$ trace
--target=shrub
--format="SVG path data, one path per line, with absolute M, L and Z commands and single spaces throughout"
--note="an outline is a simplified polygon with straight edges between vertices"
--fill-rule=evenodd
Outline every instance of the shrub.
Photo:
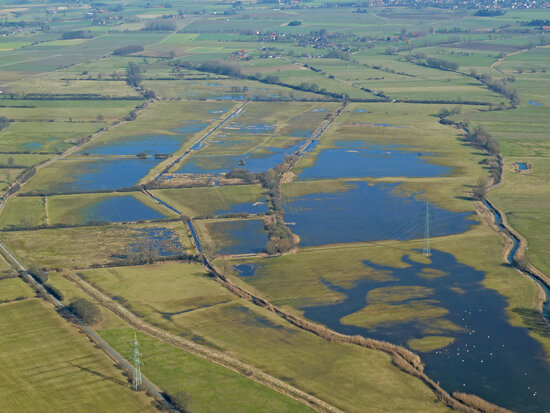
M 46 272 L 39 268 L 35 266 L 31 266 L 28 270 L 28 271 L 39 283 L 44 284 L 48 281 L 48 275 Z
M 53 286 L 48 284 L 44 284 L 44 287 L 48 293 L 49 293 L 55 298 L 60 301 L 62 301 L 64 300 L 64 296 L 60 290 Z
M 100 319 L 100 312 L 97 306 L 92 302 L 86 299 L 82 298 L 78 298 L 72 301 L 68 307 L 68 310 L 76 316 L 85 324 L 92 324 Z
M 191 396 L 185 392 L 181 390 L 173 394 L 167 395 L 170 401 L 176 409 L 183 413 L 190 412 L 189 407 L 191 403 Z

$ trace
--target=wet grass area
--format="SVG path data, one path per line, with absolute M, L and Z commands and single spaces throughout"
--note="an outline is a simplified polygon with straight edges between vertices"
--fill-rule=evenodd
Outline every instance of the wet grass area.
M 429 159 L 434 155 L 403 150 L 402 147 L 374 145 L 359 141 L 341 141 L 334 144 L 338 147 L 321 150 L 314 165 L 303 170 L 299 175 L 300 180 L 348 177 L 431 177 L 445 175 L 451 173 L 451 168 L 430 163 Z
M 217 215 L 232 214 L 246 213 L 253 214 L 263 214 L 268 212 L 268 207 L 265 198 L 261 198 L 261 199 L 253 203 L 248 202 L 231 204 L 221 209 L 216 210 L 215 213 Z
M 237 271 L 239 276 L 244 277 L 253 277 L 260 265 L 251 263 L 245 263 L 247 264 L 234 265 L 233 268 Z
M 136 155 L 140 153 L 144 153 L 149 155 L 158 154 L 170 154 L 178 150 L 191 136 L 205 128 L 209 124 L 196 122 L 197 123 L 190 123 L 182 127 L 173 129 L 174 135 L 165 134 L 145 135 L 126 137 L 113 141 L 97 145 L 92 145 L 86 148 L 83 152 L 94 155 Z
M 85 223 L 96 221 L 117 222 L 133 221 L 159 219 L 166 218 L 164 215 L 144 204 L 137 199 L 130 195 L 124 195 L 122 196 L 116 196 L 101 200 L 90 205 L 81 210 L 80 215 L 82 216 Z
M 220 221 L 210 222 L 205 224 L 206 229 L 214 241 L 216 252 L 221 255 L 258 253 L 263 251 L 267 242 L 267 236 L 264 229 L 264 224 L 263 220 L 242 220 Z
M 518 411 L 544 411 L 550 401 L 550 385 L 547 379 L 550 374 L 550 366 L 541 362 L 545 357 L 542 345 L 529 336 L 527 329 L 510 326 L 505 311 L 507 304 L 505 298 L 482 285 L 485 273 L 457 261 L 453 255 L 433 249 L 429 264 L 421 263 L 405 255 L 402 260 L 406 267 L 400 268 L 381 265 L 365 260 L 364 265 L 383 275 L 381 279 L 370 276 L 356 281 L 350 286 L 342 287 L 324 280 L 325 285 L 345 298 L 334 304 L 301 308 L 307 318 L 322 323 L 335 330 L 345 334 L 355 334 L 405 345 L 412 339 L 418 339 L 428 336 L 451 336 L 456 339 L 445 348 L 424 353 L 422 357 L 426 364 L 426 373 L 449 391 L 455 390 L 476 394 L 499 405 Z
M 294 233 L 300 235 L 300 246 L 314 246 L 328 244 L 388 240 L 386 239 L 407 240 L 425 237 L 426 205 L 424 201 L 416 199 L 415 195 L 405 195 L 397 190 L 398 184 L 372 184 L 363 181 L 348 183 L 348 189 L 331 192 L 306 194 L 294 197 L 284 197 L 283 204 L 285 219 Z M 467 218 L 473 214 L 466 212 L 452 212 L 430 204 L 429 208 L 430 220 L 430 232 L 432 236 L 438 236 L 461 233 L 477 223 Z
M 137 184 L 141 178 L 147 175 L 148 171 L 161 161 L 153 158 L 142 159 L 134 158 L 112 158 L 110 159 L 95 159 L 88 162 L 79 162 L 71 171 L 71 175 L 67 175 L 63 178 L 68 179 L 63 182 L 52 182 L 49 190 L 68 193 L 77 192 L 106 191 L 132 187 Z
M 204 155 L 200 154 L 193 156 L 176 171 L 178 173 L 191 173 L 195 174 L 206 173 L 221 173 L 228 172 L 234 168 L 244 168 L 251 172 L 264 172 L 278 165 L 284 160 L 285 156 L 290 155 L 296 152 L 302 143 L 301 142 L 285 148 L 272 147 L 260 148 L 243 156 L 225 155 Z M 226 143 L 211 143 L 215 145 L 225 144 Z
M 175 256 L 181 254 L 184 249 L 179 240 L 179 238 L 175 231 L 167 228 L 160 227 L 138 228 L 137 233 L 133 235 L 133 242 L 129 243 L 129 247 L 133 253 L 148 252 L 152 249 L 157 253 L 159 257 L 166 257 Z
M 294 129 L 289 132 L 288 135 L 294 137 L 308 138 L 312 135 L 314 131 L 313 130 L 303 129 Z
M 230 132 L 237 131 L 238 133 L 257 134 L 261 134 L 270 133 L 275 130 L 275 124 L 263 123 L 249 123 L 231 122 L 221 130 L 228 131 L 232 131 Z

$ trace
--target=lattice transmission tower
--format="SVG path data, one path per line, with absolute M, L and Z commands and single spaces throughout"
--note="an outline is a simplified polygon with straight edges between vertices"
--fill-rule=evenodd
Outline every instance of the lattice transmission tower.
M 136 391 L 140 389 L 142 382 L 141 367 L 140 352 L 139 345 L 136 332 L 134 332 L 133 349 L 133 363 L 134 371 L 132 385 L 132 389 Z

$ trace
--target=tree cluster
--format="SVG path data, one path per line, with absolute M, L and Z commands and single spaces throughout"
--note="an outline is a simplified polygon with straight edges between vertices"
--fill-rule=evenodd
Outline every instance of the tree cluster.
M 144 50 L 143 46 L 139 45 L 128 45 L 123 47 L 115 49 L 113 52 L 113 55 L 124 56 L 139 52 Z
M 141 69 L 137 63 L 133 62 L 129 62 L 127 69 L 127 82 L 130 86 L 134 87 L 138 87 L 142 80 Z
M 92 37 L 89 33 L 84 30 L 77 30 L 73 31 L 67 31 L 62 33 L 61 35 L 61 39 L 66 40 L 70 39 L 74 39 L 91 38 Z
M 502 80 L 493 78 L 491 75 L 487 74 L 478 75 L 474 70 L 471 73 L 472 76 L 481 82 L 489 89 L 495 92 L 500 94 L 510 100 L 510 102 L 514 107 L 520 104 L 520 97 L 517 89 L 512 86 L 513 79 L 509 78 L 503 79 Z
M 72 301 L 68 307 L 69 311 L 76 316 L 85 324 L 92 324 L 100 320 L 100 312 L 97 306 L 92 302 L 86 299 L 82 298 L 78 298 Z
M 147 22 L 144 28 L 142 29 L 145 31 L 172 31 L 176 30 L 176 25 L 174 22 L 168 21 L 159 20 L 155 20 L 153 21 Z
M 7 127 L 9 125 L 10 121 L 7 117 L 3 116 L 0 116 L 0 131 Z
M 414 55 L 410 55 L 406 57 L 408 60 L 416 64 L 442 70 L 457 71 L 460 66 L 458 63 L 440 58 L 427 56 L 423 53 L 419 53 Z
M 499 152 L 499 147 L 497 142 L 484 126 L 481 125 L 476 127 L 472 130 L 467 132 L 466 136 L 467 140 L 471 142 L 473 146 L 477 148 L 486 150 L 489 154 L 493 155 L 497 155 Z

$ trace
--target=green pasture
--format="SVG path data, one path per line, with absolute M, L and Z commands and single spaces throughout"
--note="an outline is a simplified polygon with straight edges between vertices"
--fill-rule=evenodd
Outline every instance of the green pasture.
M 49 285 L 57 289 L 63 296 L 62 303 L 67 306 L 76 299 L 81 298 L 90 300 L 90 296 L 83 291 L 68 277 L 66 272 L 49 271 L 48 274 L 48 285 Z M 95 330 L 124 328 L 128 325 L 107 308 L 100 305 L 98 305 L 99 313 L 99 320 L 93 326 Z
M 291 326 L 272 313 L 242 301 L 205 276 L 202 268 L 186 264 L 167 264 L 135 268 L 83 270 L 82 275 L 97 287 L 122 301 L 124 305 L 141 315 L 148 321 L 206 345 L 233 353 L 242 359 L 300 388 L 334 404 L 347 411 L 363 411 L 363 406 L 368 405 L 375 411 L 399 410 L 417 408 L 423 411 L 446 411 L 445 407 L 435 401 L 435 396 L 418 380 L 400 371 L 393 366 L 389 357 L 382 353 L 355 346 L 331 343 Z
M 272 412 L 309 412 L 313 410 L 290 398 L 268 388 L 230 370 L 207 361 L 161 341 L 144 334 L 138 332 L 138 338 L 143 356 L 143 365 L 142 370 L 144 374 L 169 394 L 174 394 L 179 391 L 183 391 L 190 397 L 189 407 L 194 412 L 228 412 L 237 410 L 241 412 L 256 412 L 262 410 L 268 410 Z M 133 330 L 127 329 L 103 330 L 99 333 L 108 343 L 126 357 L 131 357 L 131 349 L 127 341 L 133 338 Z
M 529 72 L 532 70 L 541 71 L 545 71 L 549 69 L 550 55 L 550 48 L 546 47 L 537 47 L 532 49 L 509 55 L 496 67 L 507 74 L 518 75 L 519 72 Z
M 5 167 L 9 167 L 10 163 L 10 158 L 13 158 L 13 166 L 17 168 L 33 166 L 50 158 L 50 155 L 24 154 L 0 153 L 0 165 Z
M 15 179 L 26 169 L 16 168 L 0 168 L 0 190 L 3 190 L 7 188 L 11 183 L 15 181 Z
M 80 140 L 95 133 L 101 129 L 107 127 L 109 123 L 102 123 L 98 122 L 88 123 L 50 122 L 31 122 L 14 122 L 0 132 L 0 141 L 3 151 L 32 152 L 55 152 L 53 153 L 65 151 Z
M 15 83 L 5 88 L 5 93 L 10 93 L 20 95 L 34 94 L 45 95 L 55 94 L 68 95 L 78 95 L 85 94 L 110 97 L 124 97 L 128 96 L 137 97 L 141 96 L 138 92 L 126 84 L 125 80 L 111 81 L 104 81 L 81 79 L 74 80 L 66 78 L 66 74 L 55 73 L 39 77 L 26 78 Z
M 0 256 L 0 274 L 8 275 L 13 273 L 14 272 L 12 266 L 2 257 L 4 256 Z
M 3 409 L 12 412 L 25 412 L 37 409 L 44 412 L 57 412 L 61 411 L 86 412 L 93 410 L 106 410 L 114 412 L 153 412 L 152 399 L 142 393 L 132 392 L 128 381 L 106 356 L 99 350 L 84 336 L 53 311 L 52 307 L 41 300 L 33 299 L 20 302 L 1 304 L 0 325 L 3 332 L 0 342 L 0 358 L 4 368 L 0 377 L 0 395 L 3 401 Z
M 1 100 L 2 110 L 3 115 L 15 121 L 37 121 L 78 122 L 97 122 L 100 115 L 106 123 L 120 120 L 126 116 L 129 112 L 137 107 L 142 102 L 136 101 L 92 100 Z M 66 125 L 72 127 L 76 125 Z
M 548 210 L 548 205 L 550 201 L 550 189 L 546 183 L 550 174 L 550 156 L 523 156 L 521 157 L 507 157 L 505 161 L 503 184 L 489 194 L 490 198 L 501 211 L 505 212 L 509 223 L 522 235 L 527 239 L 528 248 L 526 252 L 527 258 L 539 269 L 546 274 L 550 274 L 550 254 L 547 248 L 550 234 L 550 216 Z M 522 162 L 530 165 L 531 170 L 519 173 L 513 163 Z
M 192 217 L 214 215 L 218 211 L 229 211 L 233 205 L 237 204 L 246 203 L 252 204 L 256 202 L 265 202 L 263 199 L 263 188 L 259 185 L 231 185 L 227 186 L 223 186 L 192 188 L 153 190 L 153 194 L 175 208 L 183 214 Z
M 42 225 L 46 224 L 46 215 L 44 205 L 44 201 L 42 197 L 13 197 L 8 199 L 3 207 L 0 211 L 0 227 L 18 227 L 16 226 L 30 227 Z
M 547 141 L 547 120 L 550 115 L 550 105 L 538 106 L 532 105 L 525 101 L 517 109 L 501 111 L 471 113 L 456 116 L 456 120 L 467 120 L 473 126 L 483 125 L 498 140 L 502 154 L 505 156 L 546 156 L 550 155 L 550 147 Z M 538 94 L 531 97 L 536 101 L 548 98 Z M 543 102 L 548 102 L 548 100 L 543 100 Z M 526 95 L 524 100 L 528 99 Z
M 201 99 L 222 100 L 237 100 L 245 98 L 256 98 L 256 97 L 268 99 L 272 97 L 289 99 L 293 98 L 314 99 L 324 98 L 322 96 L 311 93 L 291 89 L 281 86 L 268 84 L 251 80 L 220 78 L 215 75 L 207 75 L 202 72 L 194 76 L 188 75 L 189 79 L 157 80 L 144 80 L 143 85 L 148 89 L 154 90 L 158 96 L 173 98 Z
M 21 278 L 17 277 L 12 278 L 0 279 L 0 303 L 16 300 L 20 300 L 32 297 L 34 296 L 34 292 Z

